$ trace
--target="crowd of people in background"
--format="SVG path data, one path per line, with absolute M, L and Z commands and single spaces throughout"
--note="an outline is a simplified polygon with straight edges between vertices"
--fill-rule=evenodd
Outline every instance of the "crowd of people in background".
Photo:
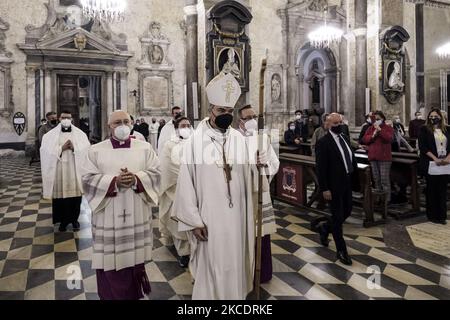
M 365 117 L 365 121 L 355 139 L 351 136 L 348 124 L 343 113 L 339 113 L 341 117 L 339 133 L 347 138 L 353 150 L 365 150 L 371 167 L 374 191 L 385 196 L 388 206 L 407 202 L 406 191 L 406 186 L 395 184 L 391 181 L 391 169 L 393 154 L 397 152 L 418 153 L 420 158 L 419 165 L 420 177 L 426 180 L 427 218 L 434 223 L 446 224 L 446 194 L 449 175 L 429 175 L 430 161 L 438 166 L 450 165 L 450 135 L 447 114 L 444 110 L 432 109 L 424 119 L 421 111 L 416 111 L 413 118 L 406 129 L 398 114 L 388 119 L 382 111 L 371 111 Z M 319 109 L 295 111 L 295 119 L 288 122 L 288 127 L 284 134 L 284 142 L 286 146 L 301 148 L 305 146 L 310 148 L 312 157 L 316 157 L 318 143 L 331 129 L 329 119 L 330 115 Z

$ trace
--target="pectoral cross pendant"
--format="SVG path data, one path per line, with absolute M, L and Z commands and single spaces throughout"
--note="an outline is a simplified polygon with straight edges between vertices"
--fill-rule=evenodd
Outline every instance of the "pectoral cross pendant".
M 225 147 L 224 149 L 225 142 L 223 146 L 223 151 L 222 156 L 223 154 L 223 168 L 227 185 L 228 193 L 229 204 L 229 208 L 233 208 L 234 205 L 233 204 L 232 200 L 230 183 L 232 179 L 231 173 L 232 169 L 232 167 L 227 163 L 225 155 Z

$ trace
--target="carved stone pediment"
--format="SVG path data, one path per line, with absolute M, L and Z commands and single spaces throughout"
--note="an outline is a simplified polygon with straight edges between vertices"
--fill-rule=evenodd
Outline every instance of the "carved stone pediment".
M 104 40 L 95 34 L 89 32 L 81 28 L 77 28 L 62 33 L 50 39 L 40 41 L 35 45 L 39 49 L 69 49 L 81 51 L 89 51 L 98 51 L 103 53 L 118 54 L 121 52 L 114 46 L 111 43 Z M 86 43 L 84 49 L 82 50 L 76 47 L 76 39 L 85 39 Z

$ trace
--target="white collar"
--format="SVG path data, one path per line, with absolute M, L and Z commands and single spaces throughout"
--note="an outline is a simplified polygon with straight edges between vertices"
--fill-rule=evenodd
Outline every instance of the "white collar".
M 336 134 L 333 132 L 331 131 L 333 130 L 329 130 L 330 134 L 332 135 L 334 139 L 338 139 L 341 135 Z

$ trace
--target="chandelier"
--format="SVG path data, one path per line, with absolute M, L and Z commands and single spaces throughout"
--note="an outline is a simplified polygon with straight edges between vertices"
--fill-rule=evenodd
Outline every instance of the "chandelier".
M 83 13 L 92 19 L 111 23 L 116 22 L 121 22 L 124 20 L 124 16 L 126 5 L 126 0 L 81 0 L 81 4 L 83 9 Z
M 343 31 L 337 28 L 330 26 L 328 26 L 327 21 L 327 9 L 325 6 L 324 11 L 324 16 L 325 24 L 317 29 L 308 34 L 309 41 L 310 39 L 311 46 L 319 48 L 326 48 L 331 46 L 332 44 L 340 42 L 343 35 Z
M 447 43 L 443 45 L 438 48 L 437 48 L 436 52 L 439 56 L 441 59 L 445 59 L 450 58 L 450 42 Z

